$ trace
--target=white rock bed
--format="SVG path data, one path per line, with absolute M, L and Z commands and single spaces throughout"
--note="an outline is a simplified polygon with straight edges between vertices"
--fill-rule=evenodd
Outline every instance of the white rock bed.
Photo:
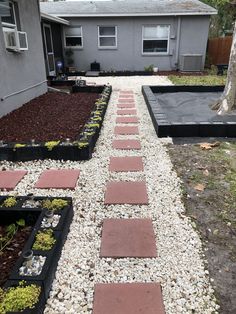
M 93 158 L 89 161 L 83 162 L 63 162 L 46 160 L 37 162 L 15 163 L 2 162 L 1 165 L 8 169 L 27 169 L 29 172 L 16 188 L 14 192 L 19 195 L 31 193 L 55 197 L 72 196 L 75 214 L 66 242 L 64 246 L 46 308 L 44 313 L 80 313 L 92 314 L 94 283 L 133 282 L 158 282 L 162 284 L 164 302 L 166 314 L 199 313 L 203 314 L 218 313 L 218 306 L 215 301 L 208 272 L 204 267 L 205 262 L 200 239 L 198 235 L 191 225 L 190 219 L 185 216 L 181 196 L 180 182 L 172 168 L 171 162 L 164 145 L 169 139 L 158 139 L 155 132 L 145 103 L 141 91 L 141 85 L 162 85 L 171 83 L 164 77 L 102 77 L 85 79 L 90 82 L 105 83 L 109 82 L 113 87 L 113 92 Z M 156 236 L 158 259 L 128 258 L 123 259 L 99 258 L 101 240 L 102 222 L 104 218 L 151 218 Z M 140 136 L 126 136 L 132 138 L 140 138 L 142 146 L 142 151 L 121 151 L 112 149 L 113 132 L 116 118 L 118 91 L 119 87 L 125 90 L 132 88 L 135 92 L 135 99 L 140 121 L 139 128 Z M 113 180 L 146 180 L 149 199 L 149 206 L 120 205 L 104 206 L 104 195 L 106 183 Z M 32 189 L 42 171 L 49 168 L 73 168 L 81 170 L 80 178 L 75 191 L 65 190 L 40 190 Z M 108 173 L 109 156 L 143 156 L 144 166 L 144 173 Z M 124 138 L 123 135 L 116 138 Z
M 23 262 L 22 266 L 19 269 L 19 274 L 23 276 L 36 276 L 41 274 L 42 270 L 46 260 L 46 256 L 42 256 L 40 255 L 38 256 L 33 256 L 32 259 L 31 263 L 26 262 L 28 261 Z
M 47 217 L 44 217 L 41 223 L 41 228 L 51 228 L 49 227 L 55 228 L 58 224 L 60 220 L 60 217 L 62 216 L 55 214 L 54 213 L 53 217 L 48 219 Z

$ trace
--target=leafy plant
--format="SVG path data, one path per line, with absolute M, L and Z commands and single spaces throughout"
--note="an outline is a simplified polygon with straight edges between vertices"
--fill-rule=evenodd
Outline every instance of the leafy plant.
M 5 232 L 5 234 L 0 235 L 0 252 L 2 252 L 11 242 L 13 238 L 17 232 L 20 226 L 21 227 L 25 227 L 25 220 L 23 219 L 21 219 L 17 221 L 15 222 L 17 223 L 13 223 L 7 226 Z
M 53 210 L 54 211 L 59 210 L 63 208 L 68 205 L 68 201 L 67 200 L 59 199 L 55 199 L 51 200 L 47 199 L 43 201 L 42 204 L 43 207 L 49 210 Z
M 9 197 L 5 199 L 1 206 L 2 207 L 12 207 L 16 205 L 17 203 L 17 201 L 15 197 Z
M 14 146 L 14 148 L 21 148 L 26 146 L 26 144 L 16 143 Z
M 47 141 L 49 142 L 45 142 L 45 144 L 44 144 L 47 148 L 49 151 L 53 151 L 52 150 L 55 146 L 59 145 L 60 141 Z
M 144 67 L 144 71 L 151 72 L 153 72 L 154 65 L 152 63 L 151 65 Z
M 55 244 L 56 240 L 53 235 L 53 230 L 51 229 L 45 229 L 42 231 L 38 231 L 37 235 L 36 233 L 36 238 L 32 248 L 34 250 L 41 250 L 46 251 L 50 250 L 53 246 Z
M 31 309 L 36 305 L 39 299 L 41 288 L 35 284 L 28 285 L 23 281 L 21 281 L 17 287 L 11 287 L 6 290 L 4 290 L 0 288 L 0 312 L 1 314 L 5 314 L 9 312 L 20 312 L 28 308 Z

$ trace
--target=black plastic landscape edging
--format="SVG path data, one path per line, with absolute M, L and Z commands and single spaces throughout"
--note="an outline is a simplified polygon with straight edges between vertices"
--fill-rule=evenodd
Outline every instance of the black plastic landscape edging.
M 8 280 L 4 286 L 6 288 L 12 286 L 18 286 L 20 281 L 24 280 L 29 284 L 35 283 L 41 286 L 42 291 L 41 292 L 39 301 L 35 308 L 26 310 L 20 313 L 43 313 L 46 300 L 48 297 L 55 274 L 59 258 L 68 233 L 73 216 L 73 212 L 72 197 L 61 197 L 60 199 L 66 200 L 69 203 L 63 208 L 53 212 L 60 215 L 60 219 L 58 224 L 55 228 L 51 227 L 56 242 L 51 249 L 47 251 L 43 250 L 35 250 L 32 248 L 35 240 L 35 237 L 38 232 L 49 228 L 42 228 L 41 224 L 47 210 L 41 206 L 27 208 L 22 206 L 25 201 L 32 200 L 32 197 L 22 196 L 17 196 L 18 204 L 12 208 L 0 207 L 0 216 L 5 217 L 0 221 L 7 224 L 12 220 L 16 221 L 23 217 L 27 223 L 32 225 L 33 229 L 23 249 L 12 270 Z M 46 260 L 41 272 L 38 276 L 27 276 L 19 274 L 19 268 L 21 267 L 24 260 L 22 253 L 29 250 L 32 250 L 34 255 L 46 256 Z M 56 197 L 40 197 L 33 197 L 33 201 L 54 200 Z M 9 196 L 1 196 L 0 204 Z M 30 219 L 30 214 L 33 218 L 32 222 Z
M 169 120 L 167 115 L 165 111 L 159 103 L 154 93 L 165 93 L 188 92 L 221 92 L 224 90 L 224 86 L 196 86 L 174 85 L 169 86 L 142 86 L 142 92 L 150 115 L 156 132 L 159 137 L 223 137 L 236 137 L 236 122 L 228 121 L 207 121 L 202 121 L 198 122 L 194 121 L 190 122 L 174 122 Z
M 153 71 L 105 71 L 101 71 L 100 73 L 99 71 L 99 76 L 105 77 L 108 76 L 149 76 L 154 75 Z
M 106 100 L 102 101 L 105 103 L 100 110 L 101 112 L 101 121 L 98 122 L 99 126 L 95 128 L 93 135 L 88 138 L 86 145 L 80 147 L 74 142 L 80 142 L 81 136 L 86 128 L 86 124 L 91 120 L 93 112 L 96 108 L 96 104 L 95 104 L 90 117 L 82 130 L 78 135 L 78 139 L 72 143 L 66 144 L 62 141 L 50 149 L 45 146 L 46 142 L 38 142 L 33 145 L 29 142 L 24 142 L 16 143 L 12 142 L 8 143 L 4 142 L 3 146 L 0 146 L 0 161 L 4 160 L 11 161 L 19 161 L 42 160 L 46 159 L 63 160 L 70 160 L 75 161 L 84 160 L 88 160 L 92 157 L 92 153 L 99 135 L 105 115 L 110 98 L 112 90 L 112 86 L 78 86 L 74 85 L 72 88 L 72 93 L 81 92 L 86 92 L 97 93 L 101 94 L 106 91 Z M 17 148 L 17 144 L 19 145 Z

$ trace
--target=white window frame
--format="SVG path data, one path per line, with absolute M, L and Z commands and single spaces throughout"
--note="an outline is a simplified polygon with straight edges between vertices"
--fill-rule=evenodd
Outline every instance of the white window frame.
M 17 31 L 21 31 L 17 29 L 17 24 L 16 17 L 15 8 L 14 1 L 9 1 L 9 5 L 11 3 L 13 8 L 13 12 L 15 24 L 7 23 L 5 22 L 1 22 L 2 26 L 3 27 L 15 29 Z
M 66 35 L 66 28 L 63 29 L 64 37 L 63 35 L 64 39 L 64 48 L 69 49 L 83 49 L 83 29 L 81 25 L 76 25 L 78 26 L 72 26 L 68 28 L 79 28 L 80 26 L 81 30 L 81 36 L 71 35 Z M 81 37 L 81 46 L 67 46 L 66 43 L 66 37 Z
M 151 24 L 149 25 L 143 25 L 142 28 L 142 55 L 160 55 L 169 55 L 170 37 L 170 24 L 154 24 L 156 25 Z M 151 38 L 145 39 L 144 36 L 144 28 L 147 27 L 157 27 L 160 26 L 168 26 L 168 35 L 167 39 L 163 39 Z M 167 40 L 167 51 L 165 52 L 144 52 L 144 40 Z
M 98 28 L 98 49 L 112 49 L 110 50 L 114 49 L 117 49 L 118 45 L 117 40 L 117 26 L 113 25 L 99 25 Z M 100 46 L 100 38 L 104 38 L 108 37 L 106 38 L 114 37 L 115 39 L 115 46 Z M 100 35 L 100 27 L 114 27 L 115 29 L 115 35 Z

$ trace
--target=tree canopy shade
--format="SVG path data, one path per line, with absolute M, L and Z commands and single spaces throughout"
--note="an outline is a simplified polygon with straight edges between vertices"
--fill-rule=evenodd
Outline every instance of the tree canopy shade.
M 236 23 L 235 21 L 234 29 L 233 38 L 229 63 L 225 88 L 223 93 L 220 99 L 214 104 L 213 103 L 212 109 L 219 110 L 216 112 L 220 115 L 221 115 L 225 114 L 231 111 L 236 109 Z
M 212 37 L 216 37 L 224 35 L 228 33 L 228 31 L 232 31 L 234 23 L 236 19 L 236 0 L 200 0 L 203 2 L 217 9 L 219 14 L 211 17 L 210 31 L 209 36 Z

